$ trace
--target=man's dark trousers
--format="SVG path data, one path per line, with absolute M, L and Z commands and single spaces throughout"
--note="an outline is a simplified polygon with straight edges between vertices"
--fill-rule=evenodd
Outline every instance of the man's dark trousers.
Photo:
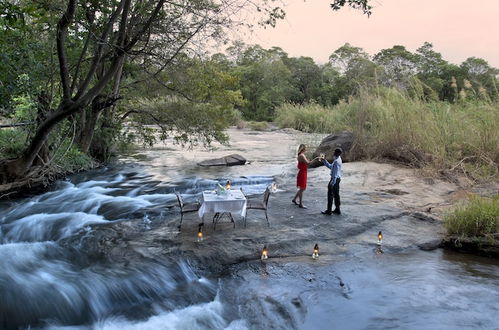
M 334 179 L 331 179 L 328 185 L 328 196 L 327 211 L 330 212 L 332 211 L 332 207 L 333 201 L 334 199 L 335 208 L 340 211 L 340 194 L 339 196 L 340 183 L 341 179 L 336 177 L 336 181 L 334 185 L 333 184 Z

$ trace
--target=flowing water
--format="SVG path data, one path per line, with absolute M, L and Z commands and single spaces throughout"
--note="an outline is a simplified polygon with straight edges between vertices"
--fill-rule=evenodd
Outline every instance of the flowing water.
M 44 194 L 0 203 L 0 328 L 193 329 L 440 329 L 499 329 L 499 263 L 495 260 L 456 254 L 438 250 L 427 252 L 416 250 L 388 253 L 369 248 L 339 255 L 321 256 L 317 261 L 307 257 L 290 257 L 268 262 L 248 261 L 229 266 L 220 272 L 210 273 L 195 260 L 165 253 L 161 257 L 111 260 L 93 252 L 96 247 L 87 244 L 89 238 L 107 236 L 109 224 L 131 226 L 139 233 L 150 231 L 178 218 L 178 211 L 171 207 L 176 204 L 175 191 L 181 192 L 187 201 L 197 199 L 201 192 L 229 179 L 248 194 L 261 193 L 274 179 L 293 176 L 292 160 L 296 142 L 293 136 L 282 133 L 254 133 L 234 130 L 230 132 L 234 145 L 211 152 L 200 149 L 186 150 L 158 146 L 123 160 L 122 164 L 77 175 L 59 182 Z M 244 167 L 222 168 L 199 168 L 195 162 L 236 152 L 244 155 L 252 162 Z

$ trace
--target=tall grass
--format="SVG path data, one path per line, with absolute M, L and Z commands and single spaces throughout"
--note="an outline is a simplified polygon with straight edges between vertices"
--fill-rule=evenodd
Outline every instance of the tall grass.
M 354 145 L 350 158 L 355 159 L 385 157 L 421 167 L 429 167 L 441 171 L 458 170 L 477 180 L 498 178 L 499 144 L 499 102 L 463 101 L 453 104 L 440 101 L 429 102 L 410 97 L 395 89 L 381 89 L 377 94 L 362 92 L 357 96 L 330 108 L 323 107 L 317 104 L 301 105 L 286 104 L 277 109 L 276 123 L 281 127 L 290 127 L 307 132 L 315 132 L 330 133 L 345 130 L 353 131 L 355 138 Z
M 470 197 L 466 203 L 457 207 L 448 213 L 445 217 L 445 227 L 448 233 L 448 234 L 466 237 L 487 237 L 499 233 L 499 195 L 496 195 L 491 198 L 475 196 Z

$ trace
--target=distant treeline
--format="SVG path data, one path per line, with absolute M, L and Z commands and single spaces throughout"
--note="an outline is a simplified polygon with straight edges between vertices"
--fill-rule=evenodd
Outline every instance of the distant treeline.
M 442 55 L 434 50 L 432 43 L 426 42 L 413 53 L 409 51 L 403 46 L 397 44 L 391 48 L 382 50 L 373 56 L 369 55 L 361 48 L 346 44 L 336 50 L 330 55 L 328 63 L 319 66 L 311 57 L 291 57 L 280 48 L 265 49 L 257 45 L 249 46 L 239 43 L 228 49 L 228 55 L 216 54 L 210 60 L 220 64 L 220 69 L 237 77 L 244 102 L 239 108 L 247 120 L 273 120 L 275 116 L 275 108 L 284 103 L 304 104 L 312 102 L 325 106 L 331 106 L 358 94 L 361 89 L 375 89 L 381 86 L 398 88 L 412 96 L 421 97 L 426 100 L 438 100 L 455 102 L 461 99 L 472 98 L 493 101 L 499 98 L 497 83 L 499 69 L 490 66 L 483 58 L 470 57 L 459 65 L 452 64 L 443 59 Z

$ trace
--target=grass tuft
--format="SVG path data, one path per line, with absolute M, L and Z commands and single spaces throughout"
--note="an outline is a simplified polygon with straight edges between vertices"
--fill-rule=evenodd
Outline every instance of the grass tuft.
M 445 227 L 449 235 L 455 235 L 465 237 L 491 237 L 499 232 L 499 194 L 491 198 L 472 195 L 467 202 L 462 205 L 456 207 L 445 216 Z

